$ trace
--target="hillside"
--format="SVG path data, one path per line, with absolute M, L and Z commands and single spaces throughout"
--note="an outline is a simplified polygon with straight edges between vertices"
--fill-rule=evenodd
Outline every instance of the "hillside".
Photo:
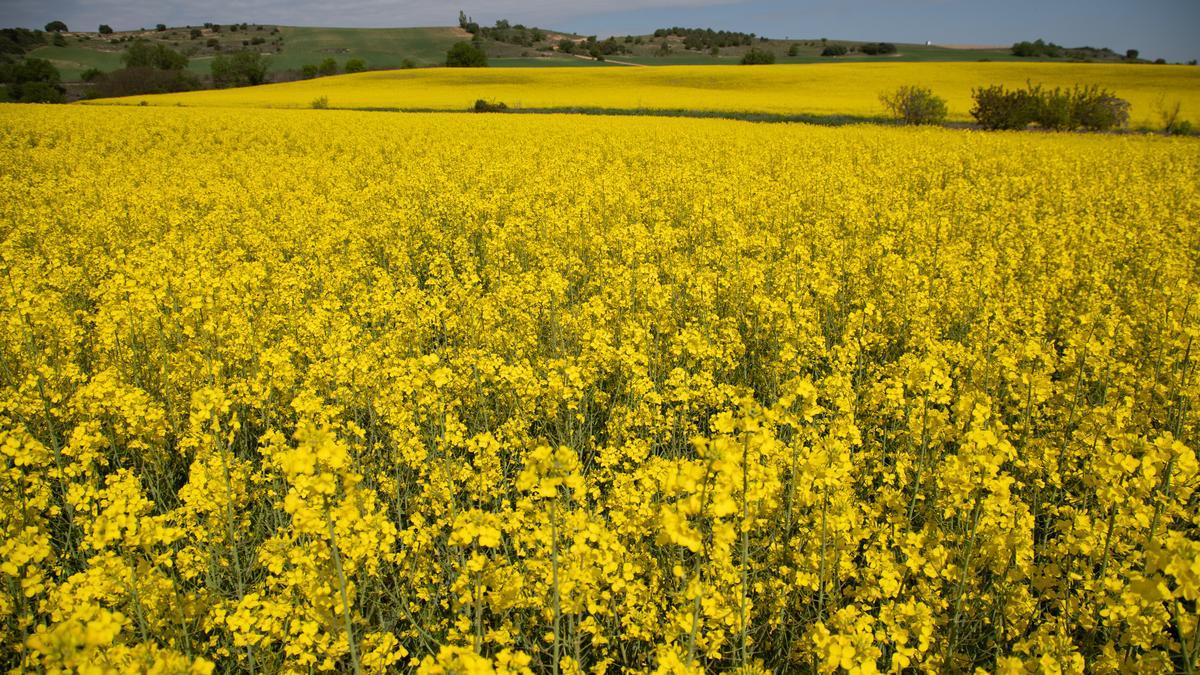
M 129 43 L 139 38 L 162 43 L 189 56 L 191 71 L 208 74 L 212 58 L 218 54 L 252 48 L 270 56 L 269 70 L 285 79 L 305 66 L 333 58 L 341 68 L 350 59 L 362 59 L 371 70 L 441 65 L 449 48 L 456 42 L 472 38 L 470 33 L 459 27 L 374 28 L 336 28 L 235 24 L 227 25 L 121 31 L 106 35 L 93 32 L 64 33 L 66 45 L 35 48 L 29 55 L 50 60 L 60 70 L 65 81 L 78 81 L 87 69 L 113 70 L 121 66 L 120 56 Z M 605 47 L 605 40 L 590 44 L 585 36 L 548 30 L 539 31 L 541 40 L 518 42 L 509 31 L 498 32 L 489 28 L 482 43 L 493 66 L 514 67 L 624 65 L 704 65 L 735 64 L 750 48 L 773 52 L 778 63 L 807 63 L 841 61 L 1033 61 L 1046 59 L 1014 57 L 1008 48 L 964 48 L 896 43 L 896 52 L 872 57 L 859 51 L 864 42 L 820 39 L 754 39 L 746 43 L 716 49 L 689 49 L 686 39 L 677 35 L 645 35 L 615 36 L 607 42 L 606 63 L 588 57 L 593 44 Z M 827 45 L 844 45 L 850 53 L 837 57 L 820 56 Z M 575 53 L 563 53 L 566 47 Z

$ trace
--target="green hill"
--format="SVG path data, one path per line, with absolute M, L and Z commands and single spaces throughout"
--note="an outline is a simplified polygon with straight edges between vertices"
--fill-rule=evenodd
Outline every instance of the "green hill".
M 45 46 L 31 51 L 30 56 L 48 59 L 58 67 L 65 81 L 76 81 L 88 68 L 110 71 L 121 67 L 121 53 L 133 40 L 144 39 L 162 43 L 190 57 L 189 69 L 199 74 L 207 74 L 214 56 L 250 48 L 268 55 L 270 72 L 284 76 L 332 57 L 341 69 L 349 59 L 362 59 L 370 69 L 392 69 L 408 64 L 418 67 L 442 65 L 447 50 L 456 42 L 472 38 L 460 27 L 379 28 L 331 28 L 236 24 L 230 25 L 125 31 L 106 35 L 89 32 L 65 33 L 66 46 Z M 680 36 L 617 36 L 607 43 L 620 45 L 603 63 L 587 57 L 592 45 L 584 36 L 553 31 L 539 31 L 541 40 L 520 45 L 495 39 L 512 33 L 487 30 L 482 42 L 492 66 L 515 67 L 558 66 L 722 64 L 737 63 L 750 48 L 774 52 L 777 63 L 827 62 L 838 60 L 954 61 L 1017 60 L 1007 48 L 968 49 L 897 43 L 895 53 L 870 57 L 858 50 L 862 42 L 807 39 L 754 39 L 751 43 L 721 48 L 715 54 L 709 49 L 690 49 Z M 849 54 L 833 58 L 820 56 L 827 43 L 847 46 Z M 563 53 L 562 46 L 569 47 L 575 53 Z

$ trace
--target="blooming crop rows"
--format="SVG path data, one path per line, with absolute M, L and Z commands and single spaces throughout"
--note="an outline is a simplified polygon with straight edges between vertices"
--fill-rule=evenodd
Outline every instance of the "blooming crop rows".
M 151 105 L 306 108 L 318 97 L 326 97 L 328 107 L 466 110 L 478 99 L 503 102 L 514 108 L 574 108 L 687 110 L 796 115 L 884 117 L 879 95 L 905 83 L 927 87 L 947 100 L 951 120 L 971 121 L 972 89 L 997 84 L 1023 89 L 1029 82 L 1070 89 L 1077 85 L 1096 85 L 1110 90 L 1131 103 L 1131 124 L 1162 129 L 1162 114 L 1179 106 L 1180 117 L 1200 125 L 1200 68 L 1185 66 L 1016 62 L 892 62 L 841 62 L 749 68 L 741 66 L 667 66 L 663 67 L 430 69 L 386 70 L 247 88 L 220 89 L 113 99 L 125 104 L 145 102 Z
M 0 110 L 0 665 L 15 672 L 608 672 L 1189 671 L 1197 666 L 1200 526 L 1196 453 L 1200 311 L 1200 143 L 1186 139 L 762 125 L 710 120 L 284 111 L 12 106 Z

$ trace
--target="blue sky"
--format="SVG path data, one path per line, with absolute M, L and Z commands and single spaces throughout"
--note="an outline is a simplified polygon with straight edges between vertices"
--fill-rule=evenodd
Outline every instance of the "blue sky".
M 458 3 L 409 0 L 68 0 L 0 0 L 0 26 L 39 27 L 56 18 L 75 28 L 94 30 L 99 23 L 107 23 L 120 30 L 162 23 L 174 25 L 243 21 L 297 25 L 340 26 L 392 26 L 447 25 L 453 23 L 460 7 L 484 24 L 499 18 L 588 34 L 644 33 L 661 26 L 711 27 L 752 32 L 771 37 L 851 39 L 956 44 L 1004 44 L 1041 37 L 1068 46 L 1107 46 L 1120 51 L 1137 47 L 1145 57 L 1182 61 L 1200 58 L 1200 0 L 1007 0 L 1003 1 L 945 0 L 464 0 Z

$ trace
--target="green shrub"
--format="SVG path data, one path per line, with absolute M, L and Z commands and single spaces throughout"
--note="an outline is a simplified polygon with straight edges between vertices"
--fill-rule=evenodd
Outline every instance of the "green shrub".
M 125 50 L 121 58 L 126 68 L 153 68 L 163 70 L 181 70 L 187 67 L 189 60 L 184 54 L 177 52 L 162 44 L 152 44 L 145 40 L 137 40 Z
M 909 125 L 938 124 L 943 123 L 948 113 L 947 102 L 927 88 L 905 85 L 891 92 L 886 92 L 880 95 L 881 102 L 893 117 Z
M 1027 90 L 1006 90 L 1001 84 L 973 90 L 974 106 L 970 112 L 972 116 L 981 127 L 988 130 L 1007 130 L 1024 129 L 1032 122 L 1037 114 L 1038 102 Z
M 344 69 L 344 73 L 356 73 L 366 70 L 366 64 L 363 59 L 353 58 L 345 62 Z
M 107 35 L 113 33 L 113 29 L 109 25 L 105 24 L 101 24 L 98 29 L 98 33 L 102 35 Z
M 508 109 L 508 106 L 502 102 L 490 102 L 483 99 L 478 99 L 475 103 L 473 108 L 474 112 L 500 112 Z
M 104 76 L 104 72 L 97 68 L 93 67 L 86 70 L 81 73 L 81 79 L 86 82 L 92 82 Z
M 1071 97 L 1073 122 L 1079 127 L 1092 131 L 1106 131 L 1125 127 L 1129 121 L 1131 104 L 1095 84 L 1087 87 L 1076 87 Z
M 777 61 L 774 52 L 767 50 L 760 50 L 756 48 L 752 48 L 744 54 L 741 60 L 741 65 L 754 65 L 773 64 Z
M 1025 89 L 1008 90 L 999 85 L 973 90 L 975 105 L 970 113 L 984 129 L 1023 129 L 1033 122 L 1043 129 L 1063 131 L 1082 129 L 1093 131 L 1106 131 L 1127 126 L 1129 118 L 1129 103 L 1097 85 L 1077 86 L 1070 90 L 1058 88 L 1047 90 L 1038 85 L 1028 84 Z
M 260 53 L 251 51 L 242 51 L 229 55 L 218 55 L 211 64 L 211 72 L 214 85 L 218 87 L 224 87 L 249 86 L 261 84 L 266 81 L 267 61 Z
M 313 64 L 304 64 L 301 69 L 301 76 L 305 79 L 311 79 L 317 77 L 319 70 L 317 65 Z
M 847 46 L 836 44 L 827 46 L 821 51 L 821 56 L 826 57 L 845 56 L 848 52 Z
M 321 96 L 316 98 L 309 104 L 312 109 L 328 109 L 329 105 L 328 96 Z
M 323 60 L 318 66 L 318 74 L 322 76 L 327 76 L 336 75 L 338 71 L 338 65 L 335 59 L 330 57 Z
M 449 67 L 487 67 L 487 57 L 483 50 L 470 42 L 457 42 L 447 51 L 446 64 Z
M 868 55 L 882 55 L 897 53 L 897 48 L 895 44 L 886 42 L 880 42 L 878 43 L 865 43 L 859 47 L 859 51 Z

